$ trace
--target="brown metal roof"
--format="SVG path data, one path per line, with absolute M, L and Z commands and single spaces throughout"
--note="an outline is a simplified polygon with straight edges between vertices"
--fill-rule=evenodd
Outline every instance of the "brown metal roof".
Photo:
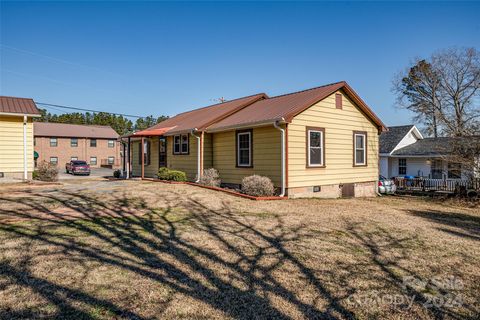
M 168 135 L 175 133 L 186 132 L 196 128 L 201 131 L 213 123 L 220 120 L 257 101 L 267 98 L 267 94 L 262 93 L 236 99 L 221 103 L 197 109 L 179 114 L 147 129 L 148 130 L 153 130 L 163 128 L 174 127 L 168 131 Z
M 380 130 L 384 130 L 386 127 L 367 105 L 361 99 L 345 81 L 340 82 L 297 92 L 273 97 L 258 101 L 235 113 L 228 117 L 209 126 L 207 130 L 215 131 L 230 128 L 272 122 L 283 119 L 287 122 L 291 122 L 294 117 L 316 103 L 324 99 L 341 88 L 362 110 L 378 127 Z
M 29 98 L 20 98 L 16 97 L 0 96 L 0 113 L 8 113 L 26 115 L 40 115 L 40 112 L 36 106 L 34 101 Z
M 34 136 L 55 137 L 67 137 L 109 139 L 116 139 L 119 137 L 118 133 L 109 126 L 83 125 L 70 124 L 60 123 L 56 123 L 34 122 Z

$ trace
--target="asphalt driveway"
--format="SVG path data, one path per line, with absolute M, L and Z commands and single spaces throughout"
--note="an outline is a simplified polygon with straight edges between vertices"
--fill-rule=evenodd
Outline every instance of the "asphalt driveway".
M 89 176 L 85 175 L 78 175 L 68 174 L 66 173 L 64 168 L 60 169 L 62 170 L 59 170 L 58 180 L 79 179 L 86 179 L 99 178 L 107 176 L 113 176 L 113 173 L 114 169 L 104 168 L 93 168 L 91 169 L 91 173 Z

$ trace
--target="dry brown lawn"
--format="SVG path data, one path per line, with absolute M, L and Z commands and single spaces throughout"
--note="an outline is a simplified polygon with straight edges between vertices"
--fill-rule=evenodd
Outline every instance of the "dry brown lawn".
M 192 186 L 133 181 L 87 181 L 40 187 L 0 186 L 0 319 L 35 318 L 88 319 L 315 319 L 358 318 L 362 319 L 461 318 L 478 318 L 480 311 L 480 210 L 443 202 L 410 198 L 386 197 L 372 199 L 302 200 L 256 202 Z

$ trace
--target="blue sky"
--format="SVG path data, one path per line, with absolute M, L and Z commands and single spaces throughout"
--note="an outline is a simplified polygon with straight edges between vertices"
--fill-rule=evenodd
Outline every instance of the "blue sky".
M 413 57 L 426 57 L 438 49 L 456 46 L 480 47 L 480 3 L 472 2 L 343 2 L 297 3 L 279 2 L 166 3 L 160 2 L 40 2 L 30 3 L 1 1 L 0 28 L 0 94 L 33 98 L 37 101 L 140 115 L 170 115 L 214 103 L 213 99 L 223 97 L 230 99 L 259 92 L 275 95 L 305 89 L 345 79 L 389 126 L 411 122 L 411 113 L 395 108 L 391 85 L 394 74 L 405 68 Z

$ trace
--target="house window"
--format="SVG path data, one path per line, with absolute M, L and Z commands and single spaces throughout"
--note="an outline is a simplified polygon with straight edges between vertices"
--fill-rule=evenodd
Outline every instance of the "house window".
M 90 165 L 97 165 L 97 157 L 90 157 Z
M 324 161 L 324 132 L 325 132 L 323 128 L 307 128 L 307 162 L 307 167 L 321 167 L 325 166 Z
M 57 147 L 58 143 L 57 138 L 50 138 L 50 147 Z
M 354 132 L 354 166 L 366 166 L 367 164 L 367 160 L 366 147 L 367 133 L 365 132 Z
M 115 144 L 115 140 L 110 139 L 109 141 L 108 139 L 108 146 L 109 148 L 113 148 Z
M 448 178 L 451 179 L 461 179 L 461 164 L 459 163 L 448 163 Z
M 109 156 L 108 159 L 108 165 L 113 165 L 114 163 L 114 159 L 116 159 L 112 156 Z
M 237 164 L 238 167 L 252 167 L 252 129 L 247 131 L 238 131 L 237 134 L 236 144 Z
M 97 147 L 97 139 L 90 139 L 90 147 Z
M 36 140 L 37 140 L 35 136 L 33 142 L 34 142 L 34 146 L 36 146 Z
M 398 159 L 398 174 L 401 175 L 406 175 L 407 173 L 407 159 L 403 158 L 399 158 L 401 159 Z
M 78 138 L 71 138 L 71 147 L 78 147 Z
M 173 154 L 189 154 L 189 135 L 187 134 L 181 134 L 183 135 L 178 135 L 174 136 L 174 143 Z
M 78 157 L 74 156 L 75 157 L 71 157 L 71 161 L 77 161 L 78 159 Z
M 55 165 L 59 164 L 58 163 L 58 157 L 50 157 L 50 164 Z

